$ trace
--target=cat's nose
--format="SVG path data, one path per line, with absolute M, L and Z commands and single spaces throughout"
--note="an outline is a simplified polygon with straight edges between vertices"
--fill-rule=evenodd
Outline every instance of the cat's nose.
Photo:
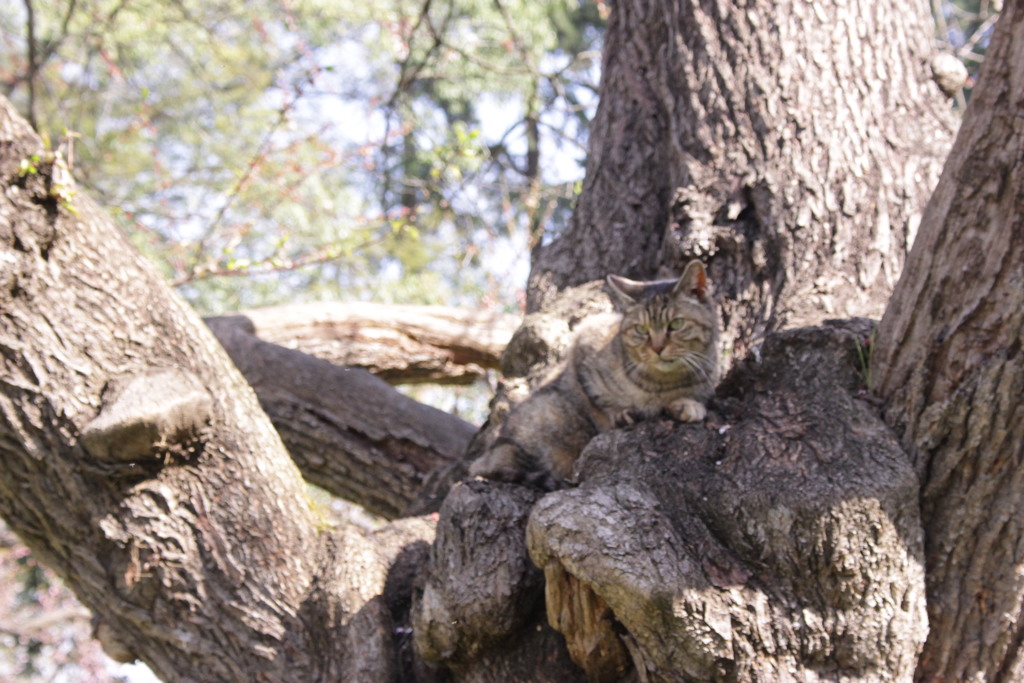
M 665 335 L 656 333 L 651 335 L 649 342 L 649 346 L 656 354 L 660 354 L 665 347 L 666 343 Z

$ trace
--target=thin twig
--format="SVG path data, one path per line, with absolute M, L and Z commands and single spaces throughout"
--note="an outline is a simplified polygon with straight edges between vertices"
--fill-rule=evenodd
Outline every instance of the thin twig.
M 992 27 L 999 17 L 999 13 L 993 13 L 976 29 L 969 40 L 957 50 L 957 56 L 962 59 L 968 56 L 975 60 L 982 61 L 983 57 L 973 52 L 974 48 L 985 35 L 986 32 Z
M 293 259 L 276 259 L 272 258 L 243 267 L 231 268 L 213 268 L 197 272 L 193 270 L 173 281 L 171 285 L 175 287 L 215 277 L 239 277 L 273 273 L 294 271 L 308 266 L 319 265 L 340 259 L 354 252 L 359 251 L 383 241 L 381 237 L 376 237 L 349 248 L 340 249 L 334 246 L 325 246 Z
M 197 269 L 203 254 L 228 210 L 233 204 L 236 198 L 257 169 L 266 159 L 270 151 L 273 137 L 286 123 L 289 114 L 302 96 L 303 91 L 300 87 L 295 94 L 284 105 L 279 111 L 277 118 L 265 133 L 253 156 L 250 160 L 242 174 L 236 181 L 228 193 L 227 198 L 206 228 L 202 237 L 197 243 L 193 251 L 194 258 L 185 277 L 186 281 L 195 278 Z

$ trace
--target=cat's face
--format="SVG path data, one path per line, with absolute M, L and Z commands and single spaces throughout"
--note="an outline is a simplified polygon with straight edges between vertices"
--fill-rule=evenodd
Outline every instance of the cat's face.
M 674 376 L 690 375 L 712 382 L 717 368 L 716 343 L 717 323 L 705 272 L 701 263 L 693 261 L 678 281 L 637 282 L 610 276 L 609 283 L 625 308 L 619 334 L 630 361 L 647 374 Z

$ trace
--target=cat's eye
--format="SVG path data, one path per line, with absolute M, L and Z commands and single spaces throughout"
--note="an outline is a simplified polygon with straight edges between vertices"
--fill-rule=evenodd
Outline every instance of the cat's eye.
M 668 328 L 673 331 L 678 331 L 684 326 L 685 322 L 682 318 L 671 319 Z
M 646 325 L 640 324 L 636 324 L 633 328 L 634 332 L 635 332 L 639 335 L 648 335 L 648 329 Z

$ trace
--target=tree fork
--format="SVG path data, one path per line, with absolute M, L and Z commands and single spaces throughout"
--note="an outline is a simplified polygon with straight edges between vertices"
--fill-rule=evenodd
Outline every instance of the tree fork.
M 340 367 L 322 359 L 257 338 L 252 332 L 259 330 L 240 315 L 207 319 L 209 326 L 259 398 L 305 479 L 337 496 L 359 504 L 375 514 L 391 520 L 406 512 L 422 492 L 425 480 L 433 471 L 461 460 L 476 430 L 474 426 L 448 413 L 414 401 L 364 369 Z M 249 314 L 258 319 L 272 313 Z

